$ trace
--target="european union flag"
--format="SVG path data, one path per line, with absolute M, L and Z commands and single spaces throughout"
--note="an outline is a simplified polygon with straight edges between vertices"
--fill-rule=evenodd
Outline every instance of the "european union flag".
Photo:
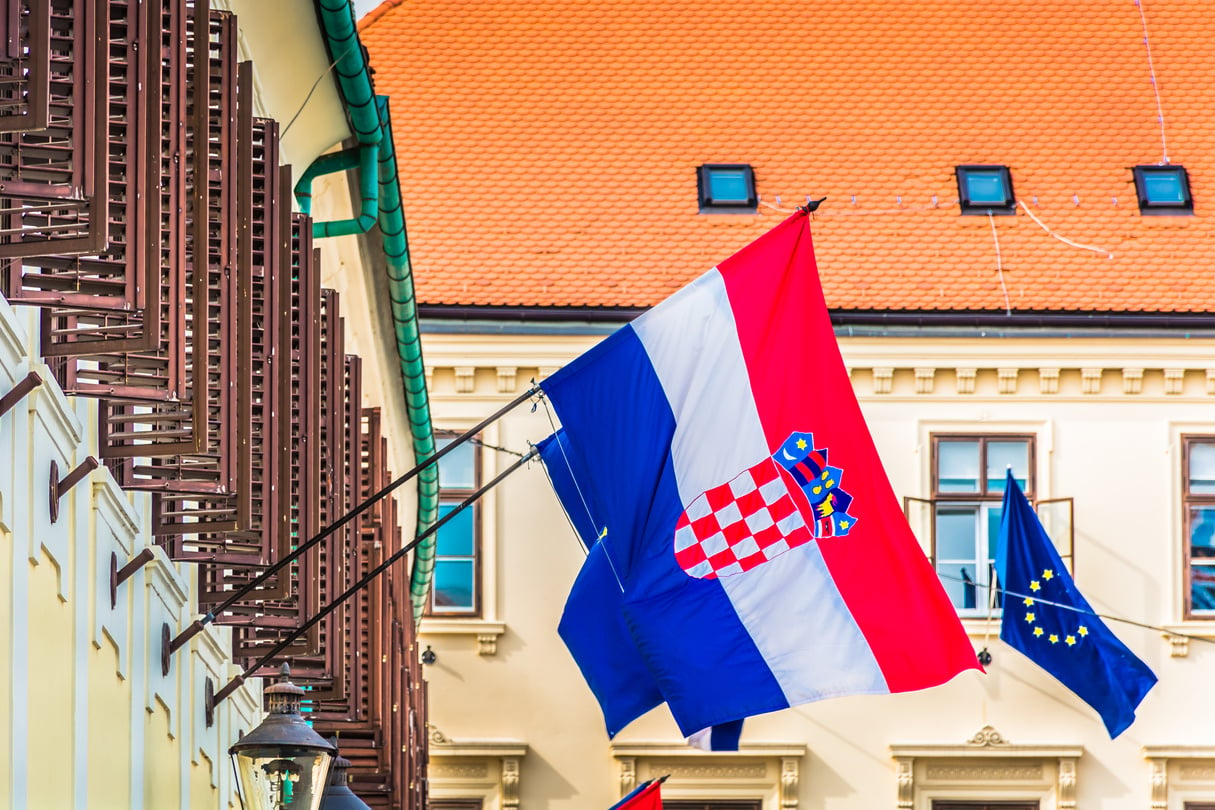
M 1004 595 L 1001 639 L 1030 658 L 1098 712 L 1113 739 L 1133 723 L 1136 708 L 1158 678 L 1107 628 L 1077 589 L 1053 545 L 1010 471 L 1007 478 L 995 566 Z

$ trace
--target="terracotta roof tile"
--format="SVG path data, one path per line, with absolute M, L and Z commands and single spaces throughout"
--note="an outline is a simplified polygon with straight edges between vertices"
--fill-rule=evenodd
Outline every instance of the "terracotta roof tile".
M 1140 217 L 1130 168 L 1162 160 L 1162 140 L 1139 12 L 1133 0 L 1018 1 L 969 4 L 899 0 L 750 1 L 592 0 L 388 0 L 360 24 L 381 92 L 392 96 L 396 145 L 420 303 L 465 305 L 650 306 L 772 226 L 807 196 L 828 196 L 813 225 L 827 302 L 843 309 L 1003 310 L 1005 306 L 1035 310 L 1192 311 L 1215 309 L 1215 225 L 1215 25 L 1203 0 L 1153 0 L 1145 6 L 1171 161 L 1187 167 L 1196 204 L 1194 217 Z M 763 202 L 757 215 L 698 215 L 695 168 L 710 161 L 751 163 Z M 1018 198 L 1036 216 L 959 216 L 954 166 L 969 163 L 1008 164 Z M 1100 250 L 1070 246 L 1046 231 Z

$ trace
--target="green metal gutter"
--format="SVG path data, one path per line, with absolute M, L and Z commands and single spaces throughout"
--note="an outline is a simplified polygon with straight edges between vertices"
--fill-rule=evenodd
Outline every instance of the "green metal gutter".
M 386 96 L 376 98 L 350 0 L 316 0 L 322 32 L 335 66 L 338 86 L 359 145 L 361 213 L 351 221 L 314 224 L 314 236 L 324 237 L 348 233 L 362 233 L 378 222 L 385 252 L 392 317 L 415 458 L 419 462 L 434 455 L 435 443 L 429 407 L 406 230 Z M 434 567 L 435 539 L 433 534 L 415 549 L 410 582 L 410 592 L 415 622 L 421 618 L 430 590 Z M 418 503 L 415 537 L 436 523 L 438 512 L 438 468 L 432 465 L 418 475 Z M 305 173 L 310 191 L 311 178 L 330 171 L 352 168 L 355 156 L 339 153 L 320 157 Z M 368 200 L 373 198 L 376 211 L 373 221 L 367 221 Z M 323 233 L 316 232 L 319 225 L 326 226 Z

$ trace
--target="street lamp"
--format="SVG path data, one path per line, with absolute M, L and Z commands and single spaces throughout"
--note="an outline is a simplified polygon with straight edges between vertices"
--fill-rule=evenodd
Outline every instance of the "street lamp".
M 329 769 L 337 749 L 308 726 L 299 713 L 304 690 L 289 681 L 289 665 L 283 664 L 279 682 L 265 689 L 270 713 L 261 724 L 234 744 L 228 751 L 237 774 L 241 798 L 245 810 L 318 810 Z
M 323 794 L 320 810 L 372 810 L 369 806 L 358 797 L 349 787 L 349 778 L 346 772 L 352 763 L 338 753 L 334 760 L 328 782 Z

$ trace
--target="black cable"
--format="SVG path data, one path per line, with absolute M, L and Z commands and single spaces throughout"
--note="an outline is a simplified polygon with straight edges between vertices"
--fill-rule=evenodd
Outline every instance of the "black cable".
M 228 696 L 256 671 L 267 664 L 276 656 L 356 593 L 363 588 L 425 539 L 435 533 L 448 522 L 512 473 L 531 460 L 539 452 L 534 449 L 513 463 L 492 480 L 470 495 L 450 512 L 370 571 L 354 584 L 281 640 L 264 655 L 238 675 L 213 697 L 212 707 Z

